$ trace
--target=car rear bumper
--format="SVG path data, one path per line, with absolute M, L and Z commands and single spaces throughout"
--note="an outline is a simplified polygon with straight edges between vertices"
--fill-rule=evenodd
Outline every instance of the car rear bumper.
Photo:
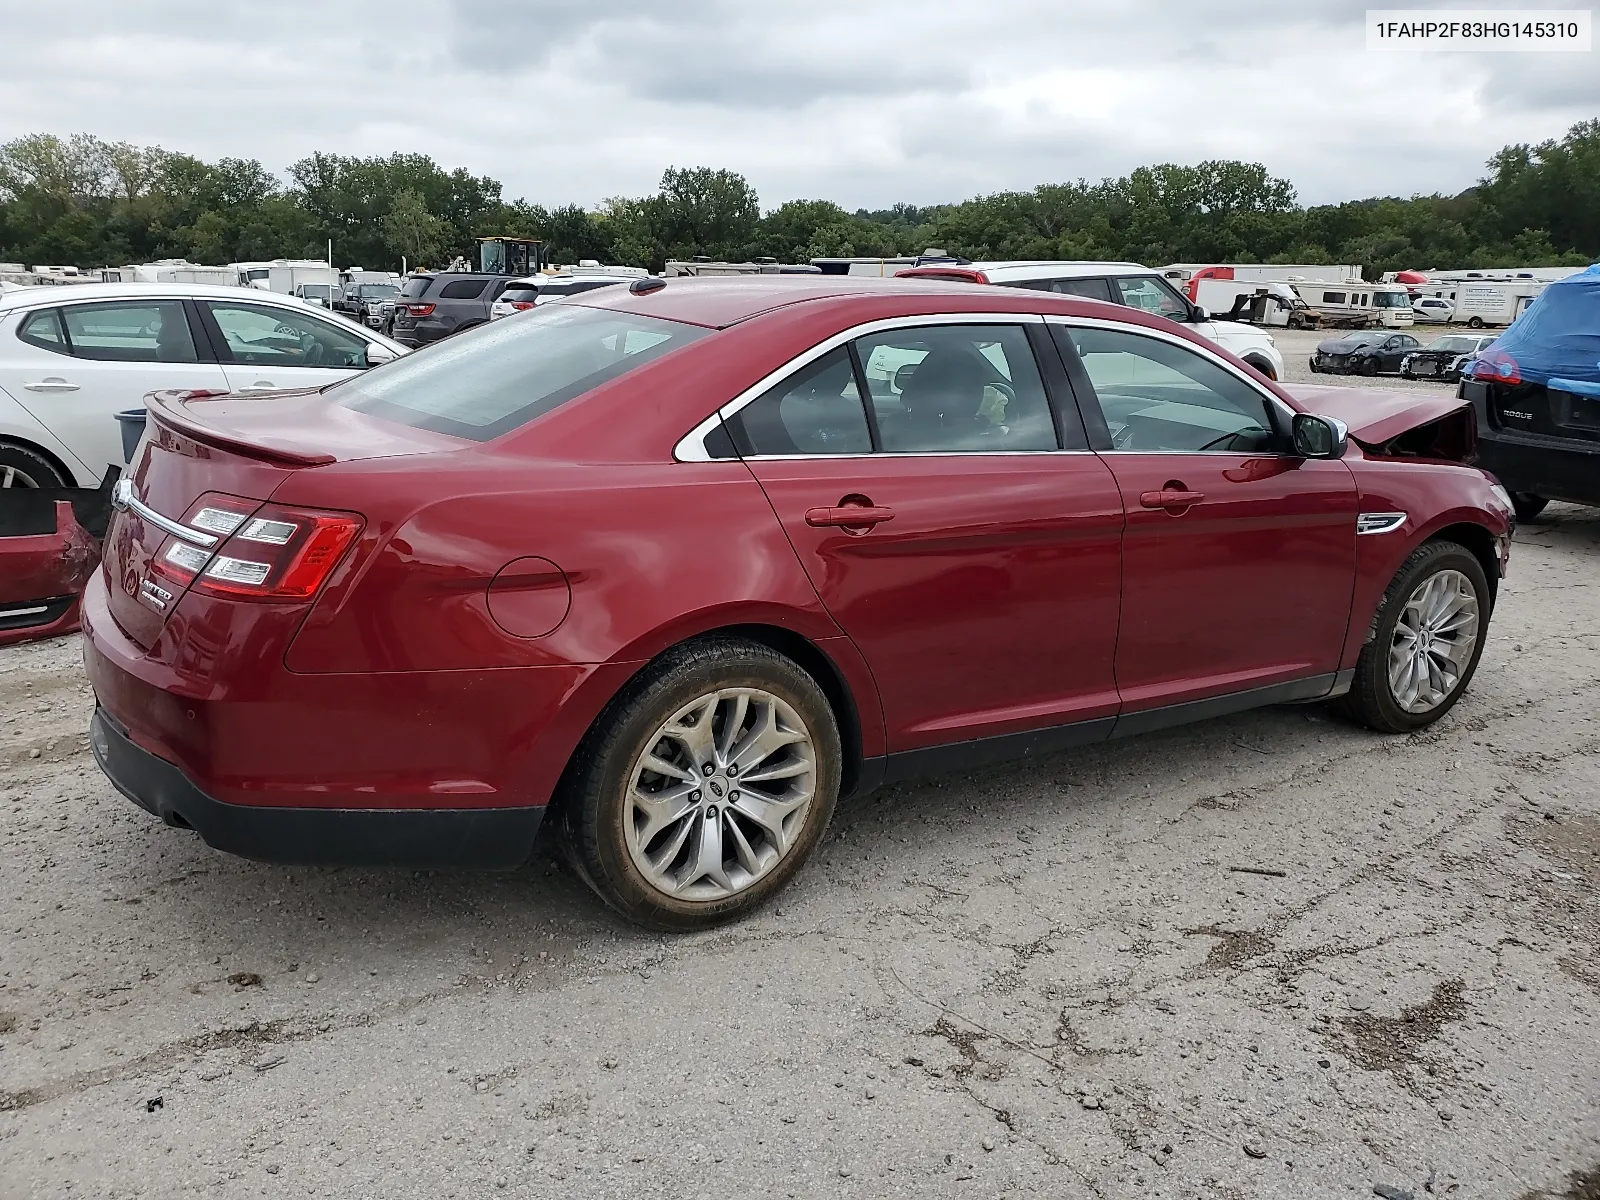
M 1534 434 L 1520 435 L 1485 427 L 1480 415 L 1480 423 L 1477 465 L 1493 474 L 1508 491 L 1535 495 L 1548 499 L 1588 505 L 1600 505 L 1600 444 Z
M 528 859 L 544 813 L 544 808 L 444 809 L 347 809 L 264 807 L 224 803 L 207 795 L 177 767 L 135 744 L 116 720 L 97 707 L 90 726 L 91 747 L 101 769 L 122 794 L 170 826 L 193 829 L 213 848 L 263 862 L 311 865 L 377 865 L 416 868 L 516 868 Z

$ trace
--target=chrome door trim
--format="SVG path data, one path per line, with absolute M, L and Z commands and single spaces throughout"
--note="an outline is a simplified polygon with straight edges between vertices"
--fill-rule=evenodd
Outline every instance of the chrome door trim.
M 834 335 L 797 355 L 721 406 L 684 436 L 674 447 L 674 460 L 681 462 L 742 461 L 738 459 L 714 459 L 705 449 L 704 441 L 723 420 L 730 418 L 767 391 L 825 354 L 862 336 L 898 329 L 959 324 L 1007 324 L 1020 326 L 1044 324 L 1045 316 L 1037 313 L 986 312 L 928 314 L 885 318 L 859 324 Z M 751 456 L 762 460 L 778 458 L 838 458 L 851 456 L 833 455 L 803 455 L 799 456 Z M 1064 453 L 1060 450 L 1045 451 L 989 451 L 990 454 L 1038 453 Z M 932 453 L 959 455 L 966 452 L 953 451 Z M 877 453 L 853 457 L 879 457 Z
M 167 518 L 135 498 L 131 479 L 123 478 L 118 480 L 114 488 L 112 498 L 113 507 L 119 510 L 131 511 L 142 519 L 169 534 L 202 548 L 209 549 L 216 546 L 220 539 Z

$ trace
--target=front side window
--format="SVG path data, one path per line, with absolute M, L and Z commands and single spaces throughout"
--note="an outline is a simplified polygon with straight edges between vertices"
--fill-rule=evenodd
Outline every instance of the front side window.
M 177 363 L 199 361 L 182 302 L 175 301 L 132 301 L 68 306 L 62 310 L 66 333 L 73 355 L 79 358 L 108 361 Z
M 1115 280 L 1123 305 L 1179 321 L 1188 320 L 1188 308 L 1180 296 L 1162 280 L 1152 277 L 1128 277 Z
M 479 297 L 483 292 L 487 284 L 486 280 L 463 279 L 450 282 L 443 287 L 440 293 L 440 299 L 474 299 Z
M 29 344 L 48 350 L 64 354 L 70 353 L 63 336 L 60 321 L 60 310 L 52 308 L 34 312 L 25 318 L 18 329 L 18 338 Z
M 1053 418 L 1025 331 L 1019 326 L 946 325 L 909 328 L 859 338 L 855 344 L 875 416 L 883 452 L 1041 451 L 1059 448 Z
M 318 317 L 271 306 L 210 300 L 209 309 L 222 334 L 232 361 L 241 364 L 289 367 L 365 368 L 367 343 L 358 336 Z
M 745 456 L 845 454 L 869 454 L 872 450 L 871 435 L 848 349 L 841 346 L 802 368 L 741 409 L 727 423 L 734 447 Z
M 408 425 L 484 442 L 524 424 L 570 400 L 712 332 L 701 327 L 634 314 L 574 306 L 554 305 L 537 308 L 523 317 L 481 325 L 330 388 L 327 396 L 344 406 Z
M 1059 330 L 1069 338 L 1095 390 L 1116 451 L 1136 452 L 1223 452 L 1261 453 L 1273 451 L 1276 441 L 1265 398 L 1247 383 L 1197 352 L 1157 338 L 1111 330 L 1069 327 Z

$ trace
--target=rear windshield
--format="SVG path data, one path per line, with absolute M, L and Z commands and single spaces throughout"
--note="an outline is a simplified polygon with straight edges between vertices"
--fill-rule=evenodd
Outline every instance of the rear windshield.
M 327 395 L 342 406 L 412 426 L 481 441 L 495 438 L 643 364 L 708 335 L 709 329 L 656 318 L 577 306 L 551 305 L 534 309 L 515 321 L 496 321 L 452 337 L 332 387 Z
M 433 281 L 432 277 L 413 277 L 406 280 L 400 293 L 403 297 L 414 298 L 424 295 Z
M 512 284 L 505 289 L 500 298 L 508 302 L 533 302 L 539 297 L 539 291 L 537 287 L 530 285 L 524 285 Z

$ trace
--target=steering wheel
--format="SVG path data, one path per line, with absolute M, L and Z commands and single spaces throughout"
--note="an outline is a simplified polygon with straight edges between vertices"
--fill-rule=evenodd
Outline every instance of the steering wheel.
M 1197 452 L 1202 452 L 1213 449 L 1222 443 L 1227 443 L 1232 441 L 1239 436 L 1244 431 L 1234 431 L 1217 437 L 1197 448 Z
M 273 332 L 279 335 L 292 336 L 298 339 L 302 337 L 302 331 L 284 322 L 279 322 L 276 326 Z

